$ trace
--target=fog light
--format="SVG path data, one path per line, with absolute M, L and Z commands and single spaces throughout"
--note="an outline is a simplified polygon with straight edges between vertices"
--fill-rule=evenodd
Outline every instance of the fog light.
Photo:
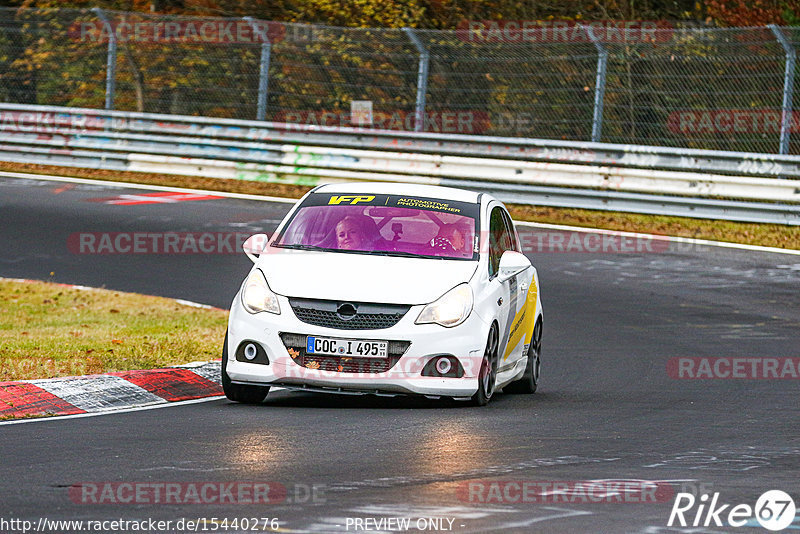
M 244 340 L 239 345 L 235 353 L 235 357 L 236 361 L 255 364 L 261 364 L 268 365 L 270 362 L 265 350 L 258 342 L 250 340 Z
M 464 370 L 458 359 L 453 354 L 438 354 L 431 357 L 423 368 L 421 375 L 431 377 L 454 378 L 460 378 L 464 376 Z
M 435 362 L 435 367 L 438 373 L 442 375 L 447 375 L 451 369 L 452 365 L 450 359 L 446 357 L 441 357 Z

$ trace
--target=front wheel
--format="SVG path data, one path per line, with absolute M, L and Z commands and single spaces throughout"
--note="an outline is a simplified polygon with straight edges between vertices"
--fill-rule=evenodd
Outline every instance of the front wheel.
M 493 325 L 490 329 L 485 350 L 483 357 L 479 374 L 478 389 L 472 398 L 472 403 L 478 406 L 484 406 L 488 404 L 494 392 L 496 382 L 498 361 L 497 362 L 498 340 L 497 328 Z
M 526 368 L 522 377 L 505 387 L 504 391 L 510 393 L 524 393 L 531 394 L 536 392 L 539 380 L 540 366 L 540 361 L 542 346 L 542 321 L 540 317 L 535 326 L 533 334 L 528 350 Z
M 249 385 L 233 384 L 226 370 L 228 359 L 228 333 L 226 332 L 222 355 L 221 379 L 223 390 L 227 398 L 232 401 L 247 404 L 259 404 L 265 399 L 270 389 L 268 386 L 255 386 Z

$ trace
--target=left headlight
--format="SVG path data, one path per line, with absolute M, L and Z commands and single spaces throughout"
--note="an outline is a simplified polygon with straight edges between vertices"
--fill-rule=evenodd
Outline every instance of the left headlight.
M 245 308 L 249 313 L 253 314 L 261 312 L 267 312 L 275 314 L 280 314 L 280 309 L 277 296 L 270 290 L 264 275 L 258 268 L 250 274 L 245 283 L 244 289 L 242 293 L 242 301 Z
M 436 323 L 442 326 L 449 327 L 457 326 L 466 320 L 473 308 L 473 296 L 471 288 L 468 284 L 464 283 L 455 287 L 433 302 L 425 306 L 416 320 L 416 324 Z

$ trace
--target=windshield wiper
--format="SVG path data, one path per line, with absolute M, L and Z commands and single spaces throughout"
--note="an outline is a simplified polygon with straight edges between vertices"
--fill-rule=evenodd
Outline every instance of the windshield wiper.
M 459 259 L 457 258 L 450 258 L 442 256 L 417 254 L 401 251 L 387 251 L 371 250 L 349 249 L 338 249 L 322 247 L 314 245 L 294 244 L 273 244 L 272 246 L 278 248 L 282 248 L 298 250 L 304 250 L 334 252 L 383 256 L 394 257 L 414 258 L 443 260 L 450 259 Z
M 298 250 L 319 251 L 340 253 L 361 254 L 368 254 L 371 252 L 357 249 L 339 249 L 316 246 L 317 245 L 291 244 L 275 244 L 274 247 Z
M 417 254 L 412 253 L 408 252 L 398 251 L 363 251 L 366 253 L 372 255 L 395 257 L 415 258 L 430 259 L 447 259 L 440 256 Z
M 330 251 L 337 250 L 318 246 L 314 245 L 294 244 L 274 244 L 271 246 L 278 248 L 282 248 L 300 250 Z

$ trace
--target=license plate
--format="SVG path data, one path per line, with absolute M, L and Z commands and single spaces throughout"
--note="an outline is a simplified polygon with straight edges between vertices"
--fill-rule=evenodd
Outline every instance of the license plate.
M 349 339 L 307 336 L 306 354 L 313 354 L 349 357 L 382 358 L 386 358 L 388 351 L 388 341 L 369 341 Z

